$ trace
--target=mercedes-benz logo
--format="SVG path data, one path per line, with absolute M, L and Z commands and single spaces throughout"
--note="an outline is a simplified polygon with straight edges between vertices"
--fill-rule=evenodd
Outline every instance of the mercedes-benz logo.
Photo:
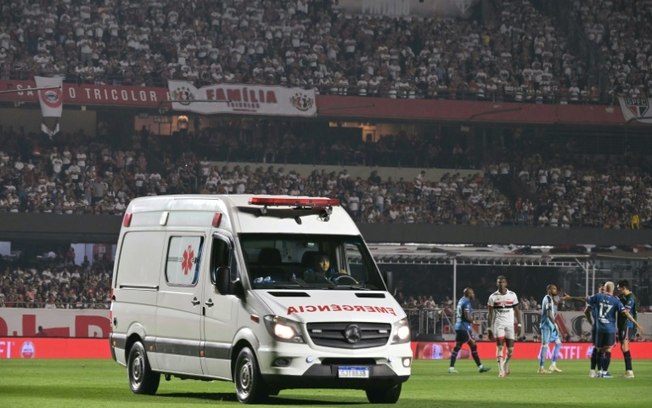
M 345 328 L 344 335 L 346 339 L 350 344 L 354 344 L 360 341 L 362 336 L 360 327 L 356 324 L 350 324 Z

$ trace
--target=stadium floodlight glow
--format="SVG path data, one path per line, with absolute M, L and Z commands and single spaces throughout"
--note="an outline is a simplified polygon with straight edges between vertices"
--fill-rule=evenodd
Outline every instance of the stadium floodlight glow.
M 316 207 L 339 206 L 341 201 L 337 199 L 318 197 L 277 197 L 255 196 L 250 198 L 249 204 L 253 205 L 276 206 L 287 206 L 310 207 Z

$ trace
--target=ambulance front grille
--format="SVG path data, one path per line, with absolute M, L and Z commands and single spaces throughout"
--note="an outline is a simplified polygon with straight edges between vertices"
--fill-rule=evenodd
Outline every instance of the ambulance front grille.
M 337 322 L 330 322 L 328 323 L 310 323 L 307 325 L 308 333 L 311 339 L 316 345 L 328 347 L 355 349 L 378 347 L 384 346 L 388 343 L 391 332 L 391 325 L 382 323 Z

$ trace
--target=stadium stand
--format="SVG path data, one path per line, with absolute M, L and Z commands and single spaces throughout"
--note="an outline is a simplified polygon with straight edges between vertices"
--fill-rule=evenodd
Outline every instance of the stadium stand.
M 335 1 L 228 0 L 220 2 L 197 0 L 183 7 L 170 0 L 65 0 L 37 1 L 17 0 L 0 4 L 0 79 L 30 80 L 36 75 L 62 75 L 67 82 L 164 87 L 169 79 L 188 79 L 198 86 L 215 83 L 254 83 L 316 88 L 321 95 L 480 100 L 532 103 L 614 103 L 616 96 L 638 97 L 652 94 L 651 2 L 640 0 L 584 1 L 482 0 L 470 19 L 410 17 L 346 16 Z M 652 186 L 649 147 L 610 154 L 609 147 L 569 146 L 575 141 L 528 138 L 536 142 L 480 152 L 451 135 L 437 133 L 383 135 L 373 142 L 330 133 L 328 139 L 304 136 L 288 124 L 244 129 L 226 120 L 219 126 L 188 134 L 183 148 L 156 135 L 134 132 L 131 144 L 120 145 L 102 137 L 91 139 L 83 132 L 61 134 L 53 141 L 3 125 L 0 131 L 0 212 L 121 215 L 130 199 L 138 196 L 177 193 L 257 193 L 338 196 L 357 222 L 369 223 L 416 223 L 495 226 L 511 225 L 568 228 L 636 229 L 652 227 Z M 104 307 L 111 265 L 74 265 L 57 260 L 36 264 L 3 263 L 0 278 L 0 305 L 19 307 Z M 406 308 L 451 308 L 444 290 L 426 295 L 412 289 Z M 355 175 L 328 167 L 360 165 L 415 169 L 409 177 L 395 178 L 373 172 Z M 288 163 L 312 164 L 317 169 L 306 174 L 286 169 Z M 423 177 L 421 168 L 451 169 L 433 178 Z M 432 282 L 414 281 L 410 288 L 432 286 Z M 520 285 L 536 286 L 542 283 L 523 280 Z
M 73 142 L 80 134 L 64 136 L 54 145 L 39 144 L 39 135 L 16 137 L 14 130 L 5 130 L 0 138 L 6 142 L 0 155 L 0 212 L 37 212 L 63 214 L 122 214 L 128 202 L 136 196 L 178 193 L 256 193 L 331 196 L 338 196 L 354 218 L 361 222 L 452 224 L 493 226 L 506 225 L 548 226 L 561 228 L 590 227 L 617 229 L 649 227 L 652 220 L 652 189 L 649 158 L 625 156 L 607 157 L 603 155 L 569 151 L 564 154 L 567 144 L 551 144 L 542 140 L 519 148 L 513 156 L 505 155 L 501 161 L 482 163 L 470 153 L 461 155 L 466 165 L 477 170 L 462 169 L 442 174 L 435 180 L 427 180 L 416 168 L 410 178 L 381 178 L 378 173 L 353 176 L 345 170 L 327 171 L 318 167 L 308 175 L 286 170 L 283 161 L 276 166 L 259 162 L 221 165 L 213 158 L 226 149 L 207 131 L 195 143 L 196 149 L 173 154 L 173 143 L 162 138 L 151 137 L 146 151 L 135 144 L 133 149 L 116 149 L 107 144 L 96 142 L 86 146 Z M 323 148 L 319 140 L 305 135 L 255 141 L 252 149 L 246 149 L 242 138 L 228 133 L 221 135 L 233 145 L 231 157 L 235 162 L 262 155 L 272 149 L 278 157 L 306 158 L 311 155 L 296 154 L 296 148 L 317 153 Z M 383 155 L 394 156 L 396 167 L 400 166 L 401 149 L 412 152 L 427 144 L 427 136 L 412 136 L 408 145 L 393 142 L 402 137 L 398 135 L 376 147 Z M 350 157 L 366 155 L 363 142 L 348 143 L 348 154 L 342 154 L 344 147 L 336 142 L 324 153 L 325 161 L 311 164 L 326 166 L 337 156 L 346 164 Z M 450 140 L 442 142 L 439 146 L 454 145 Z M 631 224 L 635 213 L 638 218 L 636 225 Z M 542 154 L 555 159 L 542 160 Z M 541 150 L 544 143 L 550 151 Z M 17 139 L 25 146 L 16 146 Z
M 471 19 L 444 17 L 391 17 L 345 14 L 335 1 L 298 0 L 289 3 L 281 0 L 221 1 L 199 0 L 181 8 L 172 0 L 124 1 L 75 1 L 57 0 L 46 2 L 19 0 L 0 5 L 3 17 L 0 21 L 0 79 L 30 79 L 35 75 L 64 75 L 67 81 L 111 84 L 164 86 L 169 79 L 186 79 L 200 85 L 210 83 L 255 83 L 317 88 L 321 94 L 379 96 L 398 98 L 433 98 L 499 100 L 545 103 L 612 102 L 615 94 L 638 96 L 651 89 L 650 65 L 652 61 L 649 40 L 649 1 L 572 2 L 570 7 L 561 1 L 551 2 L 508 0 L 479 1 Z M 608 70 L 608 81 L 601 80 L 598 68 L 603 61 Z M 569 30 L 574 26 L 584 27 L 581 37 Z

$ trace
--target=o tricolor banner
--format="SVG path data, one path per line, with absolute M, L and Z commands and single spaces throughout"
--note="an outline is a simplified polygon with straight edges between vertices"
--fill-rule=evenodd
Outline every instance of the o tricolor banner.
M 59 119 L 62 115 L 63 101 L 63 86 L 61 77 L 44 77 L 34 76 L 35 82 L 38 94 L 43 119 L 41 127 L 42 131 L 47 134 L 50 138 L 60 130 L 59 123 Z M 46 118 L 56 118 L 53 120 L 46 121 Z
M 619 103 L 625 120 L 628 122 L 636 120 L 642 123 L 652 124 L 652 110 L 651 108 L 652 98 L 642 97 L 635 98 L 629 97 L 619 97 Z

